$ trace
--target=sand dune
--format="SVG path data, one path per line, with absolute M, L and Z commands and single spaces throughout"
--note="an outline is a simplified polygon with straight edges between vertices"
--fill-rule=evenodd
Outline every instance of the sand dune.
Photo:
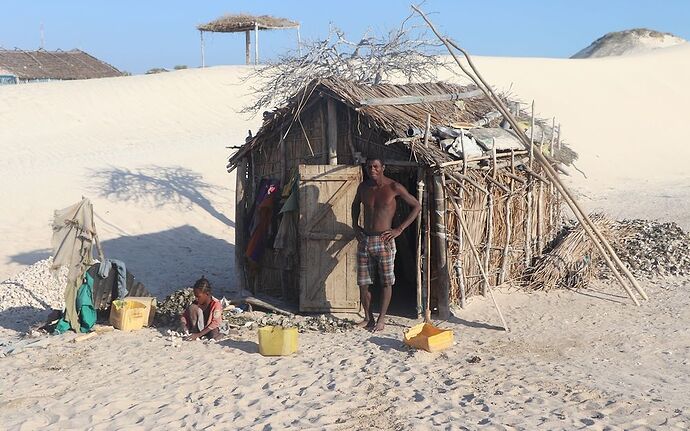
M 587 174 L 587 179 L 575 171 L 568 180 L 581 195 L 582 203 L 592 209 L 602 209 L 617 217 L 638 217 L 678 221 L 686 230 L 690 229 L 690 174 L 686 162 L 690 157 L 686 136 L 688 111 L 687 102 L 690 97 L 690 45 L 685 44 L 638 55 L 581 60 L 555 59 L 479 57 L 475 60 L 487 79 L 499 89 L 509 91 L 528 103 L 535 99 L 537 115 L 546 118 L 555 116 L 562 125 L 564 138 L 579 155 L 576 166 Z
M 304 429 L 447 429 L 493 427 L 500 429 L 626 428 L 688 427 L 687 394 L 690 390 L 686 369 L 690 347 L 687 278 L 644 283 L 653 300 L 640 308 L 620 304 L 620 293 L 602 285 L 584 293 L 501 294 L 499 300 L 513 330 L 509 335 L 492 329 L 497 319 L 489 301 L 477 297 L 455 321 L 443 323 L 456 331 L 456 346 L 437 355 L 403 349 L 400 332 L 412 322 L 394 317 L 385 333 L 374 337 L 363 331 L 325 336 L 313 333 L 303 335 L 298 356 L 267 359 L 256 354 L 255 334 L 249 330 L 219 344 L 188 343 L 174 348 L 161 333 L 149 328 L 133 334 L 107 333 L 81 345 L 66 342 L 72 335 L 50 339 L 49 349 L 19 353 L 0 360 L 0 421 L 7 429 L 97 429 L 202 428 L 220 423 L 219 428 L 278 429 L 292 426 Z M 256 129 L 260 119 L 248 119 L 237 112 L 249 99 L 249 87 L 240 80 L 245 67 L 220 67 L 148 76 L 0 87 L 0 167 L 4 175 L 0 188 L 0 279 L 48 255 L 51 211 L 69 205 L 85 195 L 93 199 L 106 254 L 126 259 L 129 269 L 156 294 L 163 295 L 206 274 L 223 293 L 234 288 L 234 178 L 225 172 L 226 145 L 242 144 L 248 129 Z M 476 61 L 487 78 L 500 89 L 509 90 L 527 102 L 535 99 L 540 117 L 558 116 L 565 138 L 580 156 L 576 166 L 587 174 L 587 180 L 575 172 L 569 179 L 589 208 L 604 208 L 615 216 L 673 219 L 690 229 L 690 175 L 685 164 L 690 155 L 685 134 L 690 94 L 690 46 L 679 46 L 636 56 L 583 60 L 477 57 Z M 466 362 L 472 355 L 482 358 L 478 364 Z

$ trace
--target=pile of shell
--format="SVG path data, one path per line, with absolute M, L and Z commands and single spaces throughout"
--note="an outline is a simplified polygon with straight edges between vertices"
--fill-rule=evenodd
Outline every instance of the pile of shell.
M 621 259 L 636 275 L 649 277 L 657 275 L 690 275 L 690 236 L 686 233 L 675 223 L 661 223 L 653 221 L 635 219 L 618 221 L 618 229 L 625 233 L 615 242 L 614 246 Z
M 158 304 L 156 309 L 155 322 L 156 326 L 177 327 L 179 324 L 179 316 L 194 299 L 193 289 L 188 288 L 177 291 L 166 297 L 164 301 Z
M 231 328 L 237 329 L 244 328 L 254 329 L 264 326 L 281 326 L 287 328 L 296 327 L 299 332 L 313 331 L 329 333 L 344 332 L 353 329 L 355 325 L 353 321 L 324 315 L 312 316 L 302 316 L 296 315 L 290 316 L 255 311 L 238 314 L 234 313 L 224 313 L 224 322 Z
M 325 315 L 307 316 L 293 315 L 289 316 L 258 311 L 245 312 L 239 308 L 231 305 L 223 298 L 222 301 L 224 308 L 221 332 L 226 334 L 231 329 L 256 329 L 263 326 L 297 327 L 299 332 L 313 331 L 329 333 L 342 332 L 353 329 L 355 325 L 353 321 Z M 190 288 L 175 291 L 157 306 L 155 321 L 156 326 L 175 328 L 179 327 L 179 316 L 194 299 L 193 290 Z

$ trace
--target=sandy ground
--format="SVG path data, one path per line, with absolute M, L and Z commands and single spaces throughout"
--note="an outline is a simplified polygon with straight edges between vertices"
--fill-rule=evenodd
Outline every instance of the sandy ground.
M 298 356 L 272 359 L 258 356 L 252 333 L 215 345 L 196 343 L 174 348 L 154 329 L 131 334 L 109 333 L 84 343 L 69 344 L 69 336 L 52 339 L 47 349 L 31 349 L 0 360 L 0 421 L 6 429 L 86 429 L 215 428 L 279 429 L 284 427 L 349 429 L 502 428 L 540 428 L 646 429 L 690 427 L 687 405 L 689 336 L 688 280 L 668 280 L 647 286 L 652 300 L 640 308 L 619 304 L 620 297 L 599 293 L 506 294 L 499 298 L 513 330 L 508 335 L 491 327 L 498 321 L 488 301 L 477 299 L 448 326 L 456 330 L 456 346 L 441 354 L 414 353 L 400 346 L 401 333 L 411 322 L 396 318 L 385 334 L 373 336 L 365 332 L 330 335 L 303 334 Z M 248 99 L 249 88 L 240 81 L 244 67 L 222 67 L 157 75 L 75 82 L 60 82 L 0 88 L 0 168 L 4 174 L 0 189 L 0 280 L 49 255 L 50 214 L 88 195 L 94 201 L 97 223 L 107 256 L 126 259 L 129 269 L 160 297 L 206 274 L 223 293 L 234 289 L 234 178 L 225 172 L 226 146 L 242 144 L 248 129 L 256 130 L 260 121 L 237 114 Z M 538 116 L 558 116 L 566 139 L 581 156 L 576 165 L 588 175 L 568 178 L 588 208 L 605 210 L 616 217 L 640 217 L 676 221 L 690 230 L 690 178 L 686 165 L 690 151 L 685 134 L 690 86 L 690 47 L 679 46 L 644 55 L 592 60 L 477 58 L 477 63 L 490 81 L 527 101 L 536 99 Z M 20 326 L 9 313 L 0 314 L 0 339 L 14 341 Z M 482 358 L 478 364 L 466 362 L 472 355 Z
M 687 429 L 690 425 L 688 358 L 690 354 L 690 278 L 643 284 L 653 300 L 638 309 L 617 292 L 600 285 L 589 291 L 542 294 L 504 293 L 497 296 L 512 330 L 508 333 L 496 328 L 499 321 L 489 299 L 475 299 L 461 317 L 442 325 L 454 329 L 456 344 L 445 352 L 431 353 L 407 349 L 401 342 L 401 332 L 412 322 L 394 317 L 384 333 L 373 335 L 362 330 L 325 336 L 317 333 L 300 334 L 300 351 L 292 357 L 265 357 L 258 355 L 255 334 L 249 330 L 217 344 L 194 342 L 177 347 L 153 328 L 133 333 L 111 332 L 76 345 L 59 339 L 43 350 L 28 349 L 0 362 L 0 370 L 5 376 L 0 397 L 0 417 L 6 429 L 259 429 L 378 429 L 385 430 L 436 429 Z

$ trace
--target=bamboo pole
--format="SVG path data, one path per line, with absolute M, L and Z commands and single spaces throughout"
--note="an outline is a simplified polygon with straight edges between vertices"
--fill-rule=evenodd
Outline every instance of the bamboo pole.
M 549 240 L 553 239 L 555 237 L 557 228 L 556 223 L 556 216 L 558 209 L 558 196 L 555 196 L 549 207 L 549 221 L 550 225 Z M 553 117 L 552 122 L 551 135 L 551 139 L 549 147 L 549 156 L 553 159 L 555 152 L 554 153 L 555 135 L 555 129 L 556 119 L 557 118 Z M 549 182 L 549 196 L 553 198 L 554 196 L 554 187 L 553 183 Z
M 526 199 L 527 203 L 526 206 L 525 233 L 525 242 L 524 246 L 525 256 L 525 266 L 530 267 L 532 263 L 532 224 L 533 184 L 533 179 L 531 173 L 533 170 L 534 148 L 533 144 L 534 140 L 534 101 L 532 101 L 531 107 L 530 130 L 530 140 L 528 160 L 528 175 Z
M 460 267 L 460 279 L 459 283 L 461 300 L 461 307 L 465 309 L 466 293 L 466 288 L 462 261 L 464 256 L 464 236 L 465 236 L 460 224 L 460 220 L 458 219 L 459 248 L 460 252 L 458 259 Z M 462 172 L 463 176 L 466 176 L 467 168 L 467 156 L 465 143 L 463 138 L 464 134 L 461 134 L 461 148 L 463 161 L 462 168 Z M 461 214 L 464 207 L 464 194 L 465 192 L 464 181 L 459 181 L 460 188 L 458 196 L 460 201 L 460 212 Z
M 450 315 L 449 302 L 450 304 L 450 276 L 448 268 L 446 233 L 446 205 L 445 193 L 446 189 L 445 176 L 441 173 L 434 176 L 434 224 L 435 248 L 437 256 L 435 261 L 437 264 L 438 308 L 439 318 L 446 321 Z
M 490 182 L 487 186 L 488 190 L 487 199 L 487 232 L 485 254 L 484 259 L 485 273 L 489 273 L 491 258 L 491 247 L 493 239 L 494 209 L 493 193 L 494 185 Z M 492 144 L 492 152 L 493 168 L 491 176 L 495 182 L 496 174 L 496 162 L 495 153 L 496 155 L 495 143 Z M 489 287 L 489 280 L 487 278 L 482 286 L 481 294 L 486 297 L 486 292 Z
M 514 181 L 512 177 L 510 177 L 509 190 L 510 190 L 506 201 L 506 207 L 505 211 L 506 219 L 506 233 L 505 246 L 502 253 L 502 260 L 499 278 L 499 285 L 505 283 L 506 278 L 510 279 L 509 274 L 510 269 L 509 264 L 510 260 L 509 256 L 510 244 L 512 237 L 512 225 L 511 221 L 512 213 L 512 201 L 514 189 Z M 515 159 L 514 157 L 515 151 L 511 148 L 511 173 L 515 176 Z
M 488 280 L 488 276 L 483 267 L 478 252 L 470 235 L 467 228 L 460 210 L 455 202 L 451 200 L 453 204 L 462 229 L 464 233 L 467 238 L 469 246 L 476 261 L 480 269 L 483 278 L 485 283 L 489 284 Z M 494 296 L 492 288 L 489 286 L 488 290 L 502 323 L 504 330 L 508 332 L 509 330 L 506 322 Z
M 416 294 L 417 300 L 417 318 L 420 317 L 423 309 L 422 300 L 422 259 L 421 255 L 422 249 L 422 234 L 421 230 L 422 226 L 422 211 L 420 211 L 417 217 L 417 242 L 416 246 L 417 254 L 416 252 L 417 264 L 417 290 Z M 424 191 L 424 182 L 422 179 L 423 172 L 419 167 L 417 177 L 419 179 L 417 192 L 417 196 L 421 206 L 423 209 L 424 203 L 423 195 Z
M 647 295 L 625 265 L 621 261 L 606 239 L 592 222 L 577 202 L 568 188 L 563 184 L 555 170 L 544 156 L 540 154 L 538 160 L 542 165 L 547 175 L 567 203 L 582 226 L 590 237 L 618 281 L 636 305 L 640 303 L 632 293 L 619 272 L 618 267 L 622 270 L 628 279 L 642 297 L 647 300 Z M 489 100 L 511 125 L 524 146 L 529 147 L 529 141 L 524 133 L 520 130 L 516 121 L 503 102 L 486 82 L 478 71 L 468 53 L 452 41 L 440 35 L 433 24 L 419 8 L 412 6 L 415 11 L 419 13 L 434 33 L 443 43 L 460 68 L 484 93 Z M 464 56 L 473 72 L 472 74 L 462 63 L 452 48 L 459 50 Z M 616 265 L 611 261 L 612 257 Z
M 430 225 L 431 221 L 430 216 L 430 209 L 429 202 L 430 196 L 427 188 L 427 196 L 425 200 L 426 204 L 425 244 L 425 276 L 426 292 L 425 315 L 425 322 L 430 323 L 431 321 L 430 299 L 431 271 L 430 272 L 431 264 L 431 254 Z M 427 177 L 427 179 L 427 185 L 429 182 Z
M 543 206 L 543 199 L 544 201 L 543 192 L 544 184 L 540 182 L 536 184 L 538 188 L 537 199 L 537 254 L 541 255 L 544 249 L 543 226 L 544 211 Z M 542 140 L 539 147 L 539 151 L 542 152 L 543 144 L 543 135 Z

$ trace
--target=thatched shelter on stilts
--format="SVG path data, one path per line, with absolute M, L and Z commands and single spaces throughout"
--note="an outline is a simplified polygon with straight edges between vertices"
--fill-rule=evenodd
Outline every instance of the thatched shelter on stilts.
M 201 66 L 205 68 L 205 50 L 204 33 L 245 33 L 245 61 L 247 65 L 251 64 L 251 32 L 254 31 L 254 64 L 259 64 L 259 31 L 266 30 L 289 29 L 296 29 L 297 35 L 297 45 L 299 50 L 300 38 L 300 23 L 288 19 L 264 15 L 259 16 L 246 14 L 228 14 L 207 23 L 196 26 L 200 34 L 201 62 Z
M 258 294 L 268 295 L 299 303 L 300 310 L 326 312 L 359 310 L 359 292 L 356 283 L 356 245 L 350 212 L 351 203 L 363 175 L 362 164 L 367 158 L 379 158 L 386 164 L 386 175 L 403 185 L 424 204 L 418 221 L 397 238 L 396 275 L 392 304 L 405 314 L 419 316 L 425 308 L 427 285 L 430 289 L 430 306 L 446 319 L 451 304 L 462 305 L 469 296 L 486 294 L 488 288 L 522 279 L 525 269 L 555 236 L 561 208 L 553 188 L 542 175 L 541 168 L 511 130 L 501 127 L 502 118 L 478 89 L 441 82 L 403 85 L 362 85 L 334 78 L 313 81 L 280 108 L 264 115 L 263 127 L 229 159 L 228 171 L 237 170 L 236 261 L 244 287 Z M 552 156 L 555 149 L 552 126 L 535 124 L 526 111 L 518 111 L 518 118 L 536 142 L 533 147 Z M 399 202 L 393 225 L 407 214 L 406 204 Z M 292 231 L 294 245 L 288 242 Z

